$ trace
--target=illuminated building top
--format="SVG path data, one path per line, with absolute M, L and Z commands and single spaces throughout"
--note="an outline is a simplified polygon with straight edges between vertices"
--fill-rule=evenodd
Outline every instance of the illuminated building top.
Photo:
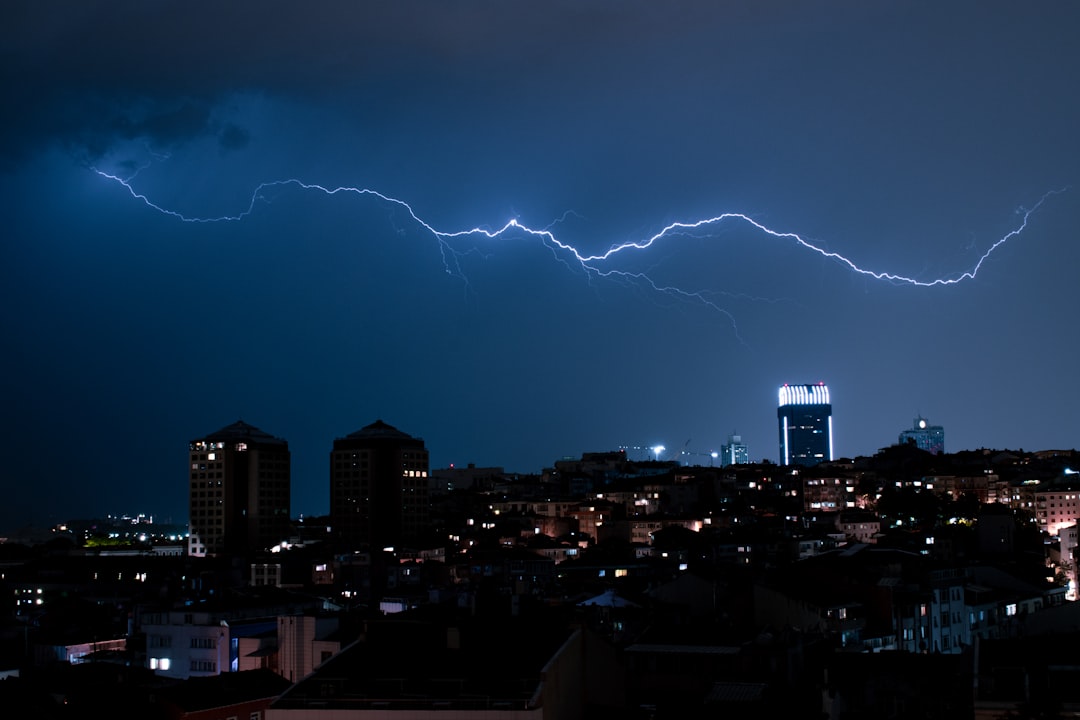
M 779 403 L 777 414 L 779 423 L 780 461 L 781 465 L 797 465 L 810 466 L 833 459 L 832 409 L 829 391 L 824 383 L 798 385 L 784 385 L 779 388 Z
M 795 385 L 784 385 L 779 388 L 779 407 L 794 405 L 827 405 L 831 403 L 827 386 L 823 383 L 817 384 Z

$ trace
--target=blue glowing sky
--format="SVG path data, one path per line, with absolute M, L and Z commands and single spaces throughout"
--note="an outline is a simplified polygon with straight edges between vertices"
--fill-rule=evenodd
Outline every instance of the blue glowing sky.
M 293 456 L 293 514 L 326 512 L 330 444 L 379 418 L 426 441 L 434 467 L 470 463 L 533 473 L 569 454 L 664 444 L 669 456 L 702 463 L 736 430 L 756 460 L 777 458 L 776 389 L 782 383 L 826 382 L 832 391 L 837 455 L 868 455 L 890 444 L 919 414 L 946 428 L 946 449 L 1077 447 L 1076 321 L 1080 187 L 1057 192 L 1080 180 L 1080 96 L 1075 92 L 1080 8 L 1075 3 L 955 2 L 510 2 L 281 3 L 14 2 L 0 7 L 0 67 L 7 110 L 0 119 L 0 180 L 6 220 L 0 294 L 3 305 L 3 486 L 10 489 L 0 527 L 112 512 L 151 512 L 185 521 L 186 442 L 241 419 L 289 441 Z M 449 238 L 429 231 L 497 230 L 513 219 L 587 255 L 722 213 L 738 213 L 870 269 L 927 283 L 979 269 L 974 278 L 930 287 L 884 281 L 740 220 L 712 223 L 584 268 L 569 251 L 522 230 Z M 374 190 L 405 205 L 366 195 L 259 184 L 286 180 Z

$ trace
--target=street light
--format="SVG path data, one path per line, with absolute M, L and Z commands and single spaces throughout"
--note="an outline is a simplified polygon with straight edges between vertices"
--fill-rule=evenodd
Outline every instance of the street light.
M 662 445 L 655 445 L 652 449 L 655 454 L 655 460 L 659 460 L 660 455 L 666 448 Z

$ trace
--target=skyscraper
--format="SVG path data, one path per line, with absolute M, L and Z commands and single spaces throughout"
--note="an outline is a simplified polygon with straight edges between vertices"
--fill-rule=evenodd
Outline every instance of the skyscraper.
M 902 431 L 899 436 L 899 441 L 901 445 L 912 443 L 918 448 L 934 454 L 944 454 L 944 430 L 942 426 L 931 426 L 925 418 L 918 417 L 914 420 L 912 429 Z
M 742 443 L 741 436 L 736 434 L 732 434 L 728 436 L 728 443 L 723 445 L 721 449 L 721 465 L 726 466 L 736 464 L 749 464 L 748 450 L 747 446 Z
M 366 545 L 376 549 L 417 538 L 425 529 L 429 518 L 429 466 L 428 453 L 422 439 L 413 437 L 378 419 L 373 423 L 345 437 L 334 440 L 330 461 L 330 506 L 331 524 L 335 537 L 347 547 L 358 548 Z
M 189 441 L 190 480 L 189 485 L 189 555 L 204 556 L 228 555 L 239 556 L 265 550 L 287 538 L 290 522 L 290 454 L 287 441 L 272 436 L 242 421 L 238 421 L 203 438 Z
M 780 464 L 809 466 L 833 459 L 832 410 L 828 389 L 823 383 L 802 385 L 784 385 L 779 388 L 778 420 L 779 426 Z

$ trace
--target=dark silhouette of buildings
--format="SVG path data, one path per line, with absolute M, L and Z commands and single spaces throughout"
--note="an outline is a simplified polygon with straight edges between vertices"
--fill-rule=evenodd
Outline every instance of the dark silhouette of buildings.
M 189 508 L 190 530 L 188 554 L 198 556 L 244 556 L 267 549 L 287 536 L 291 523 L 290 453 L 286 442 L 242 421 L 238 421 L 203 438 L 190 441 L 189 449 L 190 476 L 189 489 Z
M 1072 469 L 1080 464 L 1076 451 L 979 451 L 934 455 L 909 444 L 891 446 L 874 455 L 794 467 L 766 462 L 713 467 L 629 461 L 623 452 L 588 453 L 531 477 L 469 467 L 465 484 L 434 483 L 423 441 L 378 421 L 334 443 L 330 459 L 333 518 L 305 518 L 273 539 L 275 552 L 233 553 L 226 507 L 243 488 L 261 492 L 289 475 L 286 443 L 240 422 L 191 444 L 192 527 L 210 539 L 221 506 L 220 551 L 186 556 L 149 521 L 121 529 L 95 521 L 64 523 L 33 548 L 0 542 L 0 590 L 11 602 L 0 620 L 0 670 L 22 672 L 0 683 L 0 707 L 48 706 L 42 716 L 181 717 L 385 717 L 389 713 L 478 717 L 624 718 L 893 717 L 1007 718 L 1073 712 L 1080 706 L 1067 650 L 1080 621 L 1075 595 L 1079 507 Z M 789 390 L 795 408 L 828 403 L 823 385 Z M 246 519 L 267 505 L 246 496 Z M 249 551 L 258 543 L 242 533 L 236 546 Z
M 330 458 L 330 517 L 335 537 L 343 546 L 353 548 L 367 547 L 380 548 L 415 539 L 426 529 L 429 518 L 429 458 L 423 440 L 409 435 L 382 421 L 377 421 L 334 442 Z

